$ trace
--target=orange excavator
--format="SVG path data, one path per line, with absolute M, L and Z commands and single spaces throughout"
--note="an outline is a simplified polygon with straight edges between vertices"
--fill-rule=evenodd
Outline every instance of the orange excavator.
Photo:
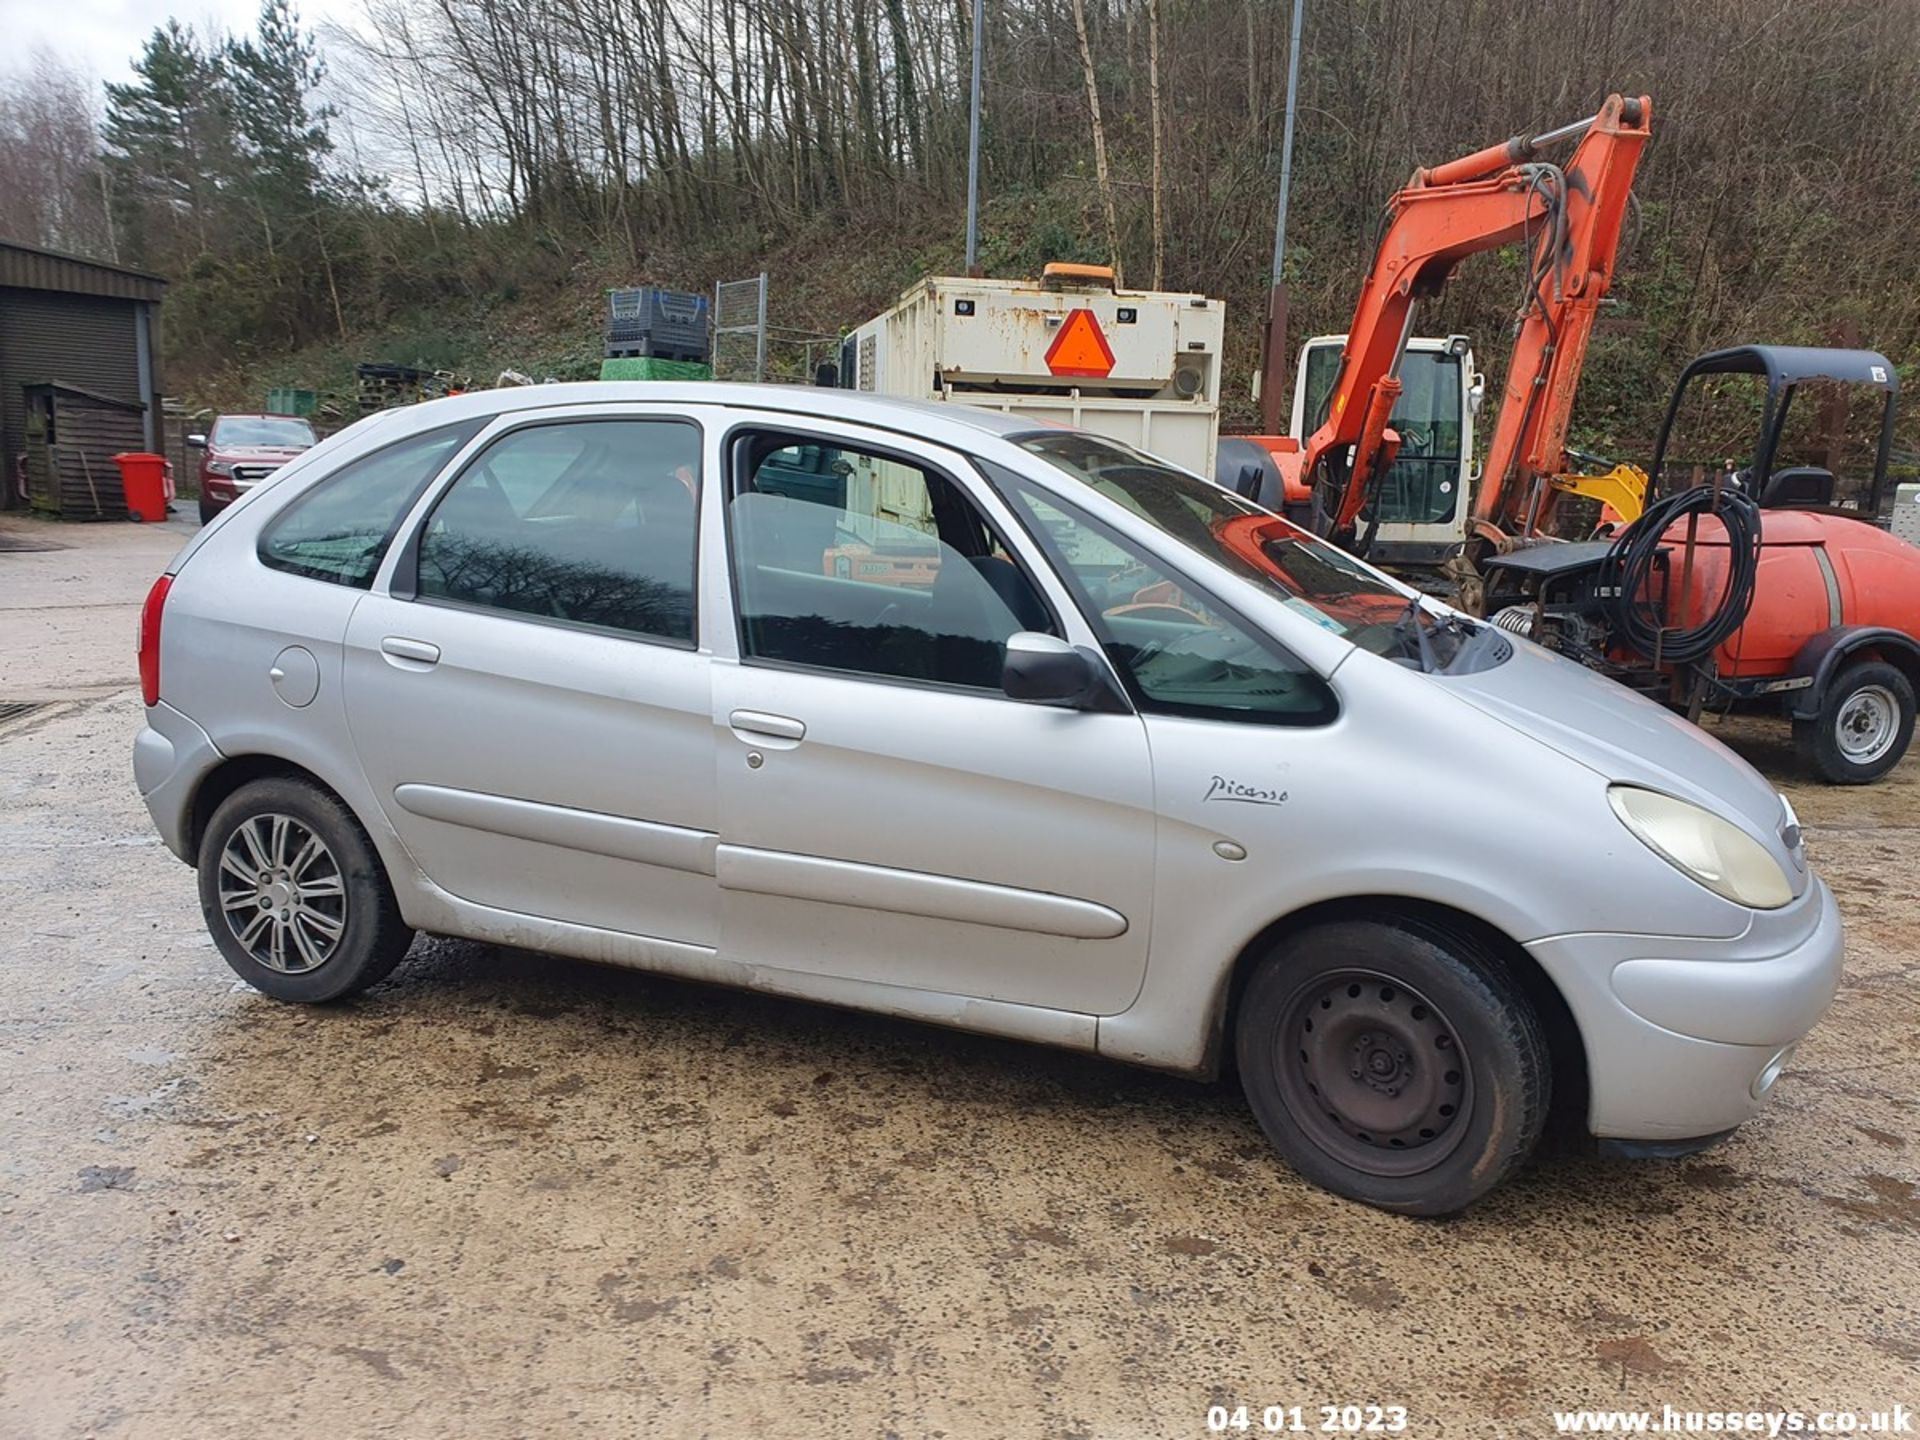
M 1402 388 L 1397 372 L 1413 328 L 1417 302 L 1436 295 L 1462 259 L 1521 241 L 1527 246 L 1526 279 L 1504 394 L 1464 541 L 1470 563 L 1546 530 L 1557 496 L 1570 487 L 1561 476 L 1571 409 L 1597 311 L 1609 291 L 1634 174 L 1650 132 L 1651 100 L 1614 94 L 1594 116 L 1540 135 L 1514 138 L 1439 166 L 1418 170 L 1387 206 L 1386 225 L 1352 318 L 1326 421 L 1303 444 L 1290 437 L 1255 437 L 1274 459 L 1283 499 L 1294 512 L 1306 501 L 1314 529 L 1366 551 L 1379 518 L 1368 511 L 1401 445 L 1390 421 Z M 1564 165 L 1542 157 L 1567 141 L 1578 141 Z

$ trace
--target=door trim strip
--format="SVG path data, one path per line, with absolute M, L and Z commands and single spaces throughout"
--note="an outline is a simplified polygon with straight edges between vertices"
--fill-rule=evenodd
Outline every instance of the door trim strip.
M 1130 926 L 1125 914 L 1087 900 L 966 879 L 721 843 L 717 845 L 715 875 L 724 889 L 1079 939 L 1113 939 L 1125 934 Z
M 394 799 L 405 811 L 418 817 L 520 839 L 705 876 L 714 876 L 717 835 L 709 832 L 602 813 L 441 786 L 405 782 L 395 788 Z

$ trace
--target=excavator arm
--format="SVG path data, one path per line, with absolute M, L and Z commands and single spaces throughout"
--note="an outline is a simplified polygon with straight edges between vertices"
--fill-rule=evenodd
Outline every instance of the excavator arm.
M 1398 453 L 1398 438 L 1387 424 L 1401 389 L 1397 373 L 1419 301 L 1437 294 L 1463 258 L 1520 241 L 1529 241 L 1526 287 L 1506 386 L 1473 514 L 1474 535 L 1494 545 L 1543 525 L 1557 492 L 1545 480 L 1560 469 L 1568 421 L 1596 311 L 1608 292 L 1634 172 L 1649 132 L 1650 100 L 1612 95 L 1594 117 L 1533 138 L 1520 137 L 1416 174 L 1388 205 L 1387 224 L 1354 313 L 1326 421 L 1295 454 L 1275 453 L 1283 474 L 1312 489 L 1319 529 L 1336 536 L 1352 531 Z M 1564 166 L 1539 158 L 1543 152 L 1576 136 L 1579 142 Z

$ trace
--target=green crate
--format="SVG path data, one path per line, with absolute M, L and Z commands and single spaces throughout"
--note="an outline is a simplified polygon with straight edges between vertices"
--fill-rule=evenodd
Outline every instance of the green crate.
M 600 374 L 601 381 L 629 381 L 712 380 L 712 369 L 708 363 L 643 357 L 604 359 Z
M 317 392 L 310 390 L 275 387 L 267 392 L 266 409 L 267 413 L 303 416 L 312 416 L 317 408 Z

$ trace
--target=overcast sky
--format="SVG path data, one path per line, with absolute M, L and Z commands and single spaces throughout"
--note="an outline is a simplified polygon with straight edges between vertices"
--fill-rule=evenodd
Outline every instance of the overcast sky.
M 6 37 L 4 52 L 0 52 L 0 77 L 23 62 L 36 46 L 45 45 L 67 62 L 103 81 L 123 81 L 128 77 L 131 63 L 152 30 L 171 15 L 203 32 L 213 28 L 223 33 L 250 31 L 259 10 L 257 0 L 105 0 L 0 0 L 0 34 Z M 317 29 L 328 20 L 348 17 L 357 12 L 356 0 L 297 0 L 301 18 L 308 29 Z

